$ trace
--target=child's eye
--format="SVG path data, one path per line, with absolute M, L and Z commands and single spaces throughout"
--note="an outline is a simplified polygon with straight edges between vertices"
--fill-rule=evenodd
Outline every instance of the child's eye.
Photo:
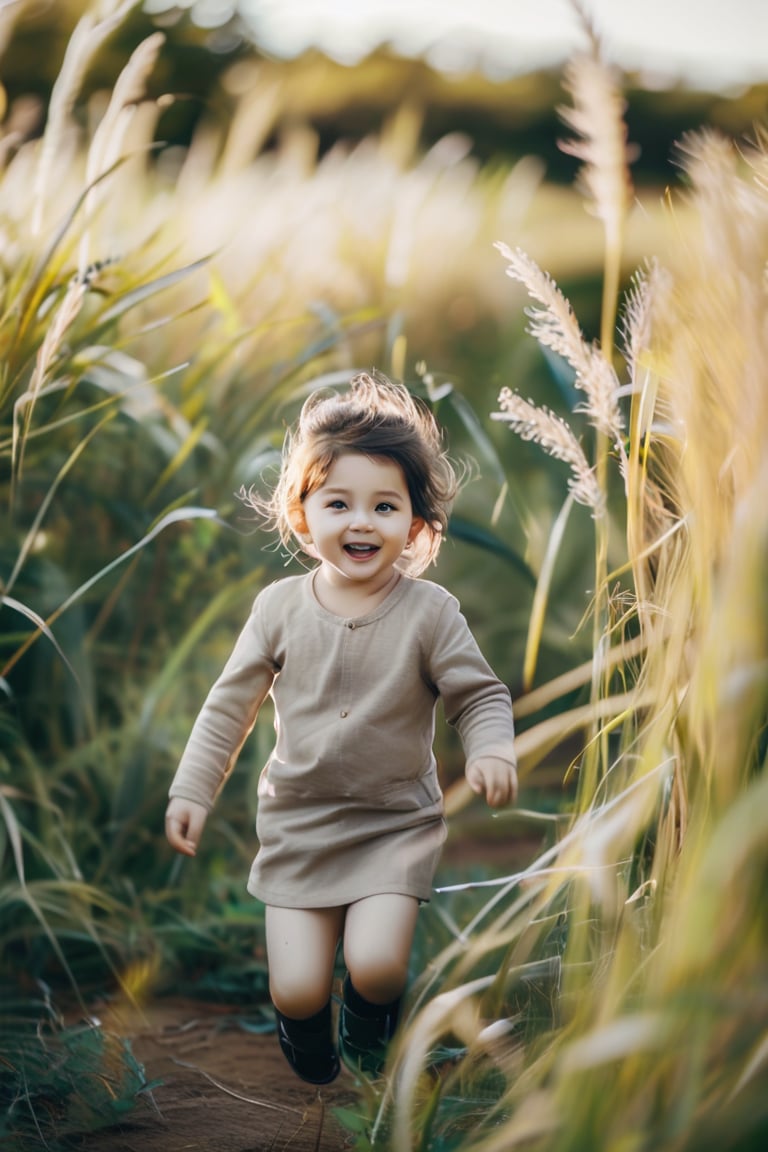
M 340 499 L 336 499 L 329 502 L 328 507 L 335 510 L 343 510 L 346 506 L 344 501 Z
M 388 513 L 396 510 L 394 505 L 388 502 L 383 502 L 378 504 L 376 510 L 377 512 L 381 512 Z

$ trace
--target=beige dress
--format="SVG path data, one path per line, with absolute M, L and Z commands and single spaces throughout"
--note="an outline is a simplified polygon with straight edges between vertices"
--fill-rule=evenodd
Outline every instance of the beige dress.
M 274 698 L 276 739 L 274 749 L 260 777 L 257 831 L 260 846 L 248 879 L 248 892 L 269 905 L 304 908 L 345 905 L 375 893 L 402 893 L 427 901 L 445 836 L 443 802 L 432 749 L 437 701 L 441 700 L 447 721 L 458 728 L 468 763 L 487 754 L 515 763 L 513 722 L 510 695 L 483 658 L 454 597 L 437 584 L 403 576 L 384 601 L 366 616 L 346 620 L 323 609 L 313 593 L 313 573 L 283 579 L 261 591 L 232 653 L 199 713 L 169 793 L 211 807 L 268 693 Z

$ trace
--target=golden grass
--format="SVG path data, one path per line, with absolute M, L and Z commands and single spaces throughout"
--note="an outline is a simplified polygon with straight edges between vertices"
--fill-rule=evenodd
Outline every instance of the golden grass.
M 593 656 L 592 730 L 576 763 L 581 775 L 577 804 L 567 833 L 524 872 L 498 879 L 495 892 L 422 982 L 431 1002 L 415 1014 L 394 1062 L 396 1148 L 429 1148 L 435 1132 L 452 1123 L 448 1102 L 452 1092 L 492 1078 L 496 1095 L 454 1146 L 472 1150 L 688 1149 L 757 1147 L 768 1118 L 758 1085 L 768 1063 L 764 889 L 768 855 L 764 728 L 768 711 L 768 500 L 765 294 L 768 232 L 765 136 L 743 150 L 706 131 L 682 143 L 687 189 L 670 199 L 663 256 L 638 277 L 628 299 L 623 323 L 630 401 L 628 450 L 601 477 L 604 495 L 626 500 L 626 562 L 602 579 L 608 609 Z M 555 285 L 521 254 L 502 249 L 516 275 L 546 299 L 547 316 L 533 321 L 534 334 L 569 360 L 577 373 L 589 371 L 574 315 Z M 549 412 L 502 393 L 499 418 L 561 459 L 563 433 L 553 438 Z M 529 966 L 549 959 L 552 968 L 544 983 L 552 1011 L 532 1039 L 525 1029 L 535 1001 L 516 992 Z M 465 1053 L 434 1085 L 427 1108 L 423 1070 L 448 1035 Z M 537 746 L 547 726 L 571 732 L 567 714 L 529 727 L 521 736 L 522 751 Z M 560 918 L 564 936 L 554 948 L 552 932 Z M 595 572 L 600 596 L 600 546 Z
M 519 739 L 526 775 L 567 736 L 583 733 L 577 805 L 560 839 L 521 873 L 506 876 L 420 980 L 415 1011 L 393 1066 L 394 1148 L 427 1148 L 442 1123 L 456 1125 L 446 1138 L 462 1149 L 718 1149 L 767 1121 L 758 1088 L 766 1066 L 764 887 L 768 812 L 763 769 L 768 649 L 765 581 L 768 511 L 765 288 L 768 154 L 763 136 L 743 151 L 706 133 L 683 143 L 688 192 L 670 197 L 659 234 L 660 204 L 645 204 L 627 221 L 627 151 L 616 79 L 594 55 L 568 73 L 584 180 L 601 225 L 573 221 L 573 193 L 541 184 L 541 166 L 526 159 L 504 174 L 480 171 L 462 140 L 448 135 L 423 156 L 417 151 L 419 116 L 411 107 L 396 112 L 379 136 L 317 156 L 317 140 L 304 126 L 284 131 L 277 149 L 263 150 L 288 98 L 279 81 L 249 64 L 229 76 L 234 118 L 225 129 L 204 122 L 188 149 L 152 154 L 161 104 L 144 97 L 143 86 L 163 47 L 157 36 L 140 45 L 110 99 L 94 96 L 83 121 L 72 116 L 89 62 L 127 6 L 115 2 L 84 18 L 71 44 L 42 141 L 3 140 L 0 237 L 4 259 L 1 393 L 13 413 L 3 444 L 19 494 L 26 458 L 47 427 L 37 423 L 41 402 L 89 374 L 138 424 L 158 418 L 179 437 L 152 494 L 205 442 L 225 455 L 209 424 L 228 409 L 241 416 L 238 467 L 248 462 L 245 446 L 275 415 L 250 394 L 251 380 L 283 352 L 334 331 L 333 366 L 348 368 L 382 339 L 364 326 L 402 309 L 409 334 L 439 354 L 447 331 L 469 331 L 480 316 L 511 317 L 519 303 L 499 290 L 504 276 L 491 242 L 510 236 L 517 280 L 544 308 L 533 320 L 534 335 L 572 364 L 597 439 L 587 446 L 543 409 L 505 399 L 513 429 L 577 464 L 604 516 L 596 518 L 593 660 L 520 701 L 531 722 Z M 102 899 L 62 866 L 53 887 L 27 885 L 13 790 L 1 796 L 20 886 L 44 932 L 79 899 L 77 918 L 90 930 L 90 911 Z M 600 344 L 588 345 L 555 278 L 603 266 L 605 283 Z M 58 485 L 89 442 L 66 449 L 39 507 L 18 528 L 20 543 L 11 585 L 37 547 Z M 526 684 L 533 684 L 559 538 L 544 550 L 526 658 Z M 625 383 L 613 366 L 619 268 L 657 258 L 637 280 L 624 314 Z M 158 706 L 198 633 L 194 628 L 157 673 L 141 721 Z M 591 698 L 543 721 L 536 713 L 575 687 L 591 684 Z M 446 1035 L 464 1051 L 432 1079 L 422 1071 Z M 167 510 L 125 556 L 175 518 L 200 513 L 181 506 Z M 46 630 L 44 616 L 6 595 L 4 602 Z M 129 328 L 118 323 L 130 306 L 139 321 Z

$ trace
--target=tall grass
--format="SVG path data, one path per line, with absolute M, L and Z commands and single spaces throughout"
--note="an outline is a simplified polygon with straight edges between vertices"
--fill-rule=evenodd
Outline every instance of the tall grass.
M 204 117 L 188 148 L 163 147 L 159 130 L 173 95 L 151 100 L 145 90 L 167 47 L 157 31 L 138 45 L 110 91 L 83 95 L 95 59 L 132 5 L 111 0 L 86 9 L 67 46 L 40 137 L 18 107 L 8 109 L 0 155 L 0 252 L 2 263 L 0 404 L 1 522 L 0 651 L 3 810 L 4 974 L 12 978 L 22 954 L 34 953 L 33 971 L 51 978 L 76 961 L 80 975 L 112 964 L 118 976 L 133 955 L 166 948 L 153 910 L 182 905 L 176 936 L 189 940 L 192 914 L 205 918 L 188 884 L 155 846 L 165 788 L 194 711 L 257 584 L 282 571 L 283 559 L 253 534 L 233 493 L 259 479 L 274 460 L 284 426 L 312 378 L 373 361 L 409 379 L 450 418 L 457 449 L 468 445 L 486 475 L 454 520 L 454 537 L 469 540 L 469 561 L 449 557 L 471 595 L 478 546 L 529 592 L 530 574 L 516 524 L 503 540 L 487 522 L 504 477 L 492 444 L 462 392 L 431 371 L 472 318 L 498 308 L 491 237 L 528 216 L 542 171 L 532 159 L 507 172 L 480 170 L 464 137 L 448 136 L 423 155 L 418 148 L 420 117 L 412 108 L 396 109 L 380 133 L 353 147 L 341 142 L 322 157 L 311 131 L 281 122 L 287 93 L 246 57 L 225 76 L 222 98 L 233 113 L 226 124 Z M 213 856 L 246 852 L 245 772 L 229 791 Z M 420 385 L 411 356 L 431 359 Z M 5 45 L 19 8 L 4 13 Z M 37 885 L 53 884 L 43 904 L 35 895 Z
M 768 253 L 768 140 L 760 129 L 752 142 L 736 144 L 707 130 L 681 141 L 678 157 L 684 180 L 669 198 L 666 240 L 637 274 L 621 308 L 620 330 L 603 328 L 600 345 L 586 345 L 568 301 L 526 253 L 502 246 L 510 270 L 541 306 L 530 315 L 533 335 L 571 363 L 587 417 L 597 428 L 590 463 L 567 422 L 506 390 L 496 417 L 571 467 L 571 496 L 592 506 L 596 538 L 594 595 L 589 609 L 600 622 L 591 663 L 551 686 L 541 684 L 518 702 L 519 714 L 529 717 L 566 687 L 581 682 L 592 693 L 582 707 L 527 727 L 519 740 L 523 777 L 529 776 L 546 736 L 554 743 L 581 728 L 585 737 L 571 768 L 580 778 L 570 821 L 551 847 L 522 871 L 489 884 L 487 901 L 425 973 L 393 1069 L 393 1085 L 380 1103 L 374 1146 L 384 1146 L 390 1116 L 393 1149 L 509 1150 L 746 1149 L 761 1147 L 768 1132 L 765 1086 L 768 1026 L 765 895 L 768 836 L 765 724 L 768 717 L 768 523 L 765 431 L 768 412 L 765 274 Z M 618 315 L 613 231 L 608 226 L 604 318 Z M 625 532 L 624 557 L 609 571 L 602 535 L 607 516 Z M 595 55 L 572 66 L 571 84 L 595 83 L 602 63 Z M 589 164 L 613 164 L 602 186 L 617 197 L 616 157 L 591 151 Z M 613 339 L 621 344 L 625 368 L 614 376 Z M 623 142 L 625 130 L 617 118 L 608 135 Z M 595 127 L 589 116 L 578 120 L 583 135 Z M 600 111 L 619 117 L 617 100 Z M 539 620 L 549 604 L 543 591 Z
M 283 424 L 314 377 L 373 361 L 415 382 L 413 357 L 429 359 L 420 385 L 486 474 L 468 493 L 453 528 L 471 544 L 444 552 L 446 582 L 463 587 L 485 630 L 506 638 L 530 614 L 519 745 L 527 783 L 551 750 L 589 735 L 572 768 L 580 783 L 571 819 L 531 812 L 498 820 L 538 820 L 554 830 L 551 848 L 520 875 L 473 892 L 464 929 L 439 905 L 455 941 L 425 969 L 395 1076 L 397 1148 L 597 1147 L 696 1142 L 702 1132 L 720 1147 L 765 1121 L 757 1086 L 765 1061 L 760 974 L 765 941 L 758 900 L 765 869 L 761 724 L 765 714 L 764 467 L 761 461 L 765 148 L 761 139 L 744 155 L 712 136 L 684 143 L 687 193 L 674 198 L 663 261 L 640 272 L 624 307 L 625 372 L 614 367 L 617 261 L 637 251 L 624 237 L 627 152 L 617 82 L 594 57 L 569 77 L 579 115 L 572 120 L 607 240 L 586 266 L 603 266 L 605 286 L 600 347 L 589 345 L 548 261 L 506 253 L 525 290 L 536 287 L 542 343 L 571 366 L 586 413 L 548 417 L 539 402 L 506 394 L 500 420 L 554 454 L 528 476 L 500 469 L 495 440 L 439 365 L 477 317 L 510 311 L 492 240 L 512 235 L 544 256 L 551 252 L 548 205 L 572 200 L 540 184 L 540 166 L 525 161 L 509 172 L 479 170 L 466 141 L 451 135 L 421 155 L 417 114 L 399 109 L 376 137 L 320 155 L 312 132 L 281 123 L 283 91 L 245 59 L 225 79 L 232 118 L 224 128 L 205 120 L 187 149 L 158 146 L 164 102 L 147 99 L 143 87 L 166 48 L 157 34 L 141 43 L 111 91 L 85 101 L 80 90 L 96 51 L 131 6 L 104 2 L 86 13 L 67 51 L 41 140 L 18 135 L 9 116 L 0 173 L 0 498 L 0 829 L 2 982 L 56 1020 L 41 984 L 118 988 L 137 1001 L 181 958 L 195 978 L 235 957 L 263 995 L 263 973 L 251 955 L 259 923 L 238 894 L 251 846 L 247 765 L 231 783 L 205 843 L 206 886 L 163 850 L 160 827 L 165 790 L 194 713 L 258 584 L 281 572 L 283 560 L 249 532 L 233 495 L 272 463 Z M 560 646 L 583 614 L 580 543 L 573 543 L 576 500 L 592 513 L 596 636 L 578 632 L 576 666 L 543 684 L 544 648 Z M 485 575 L 516 591 L 502 630 L 476 572 L 482 555 Z M 501 500 L 505 489 L 529 532 L 527 554 Z M 85 1061 L 101 1048 L 89 1032 L 76 1042 Z M 571 469 L 573 489 L 552 499 L 563 466 Z M 267 734 L 257 731 L 248 755 L 259 764 Z M 430 1050 L 441 1056 L 438 1075 L 421 1074 Z M 457 784 L 447 798 L 459 815 L 465 795 Z

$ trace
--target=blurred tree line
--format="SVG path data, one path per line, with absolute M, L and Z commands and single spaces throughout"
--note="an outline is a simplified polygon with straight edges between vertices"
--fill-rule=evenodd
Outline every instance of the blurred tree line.
M 149 85 L 148 96 L 172 95 L 159 124 L 160 139 L 170 144 L 187 144 L 203 118 L 226 122 L 235 103 L 226 78 L 241 60 L 260 60 L 262 75 L 280 77 L 289 97 L 284 100 L 283 123 L 304 123 L 315 131 L 321 155 L 339 139 L 356 140 L 378 131 L 396 107 L 407 105 L 419 111 L 424 148 L 451 132 L 465 133 L 479 162 L 509 162 L 534 153 L 544 161 L 548 181 L 571 183 L 577 163 L 557 148 L 562 129 L 557 110 L 563 102 L 560 70 L 540 71 L 501 80 L 476 72 L 441 74 L 422 59 L 405 59 L 383 48 L 355 66 L 346 66 L 313 51 L 294 59 L 278 59 L 259 50 L 256 31 L 237 16 L 215 29 L 195 25 L 188 9 L 172 7 L 160 14 L 148 14 L 138 2 L 105 44 L 82 87 L 83 97 L 101 89 L 110 89 L 130 53 L 151 31 L 162 29 L 168 42 Z M 624 86 L 629 137 L 638 150 L 632 176 L 637 186 L 667 183 L 675 142 L 705 123 L 735 138 L 749 136 L 768 111 L 768 82 L 729 92 L 695 90 L 685 86 L 651 88 L 630 74 Z M 1 80 L 9 106 L 22 97 L 38 101 L 38 115 L 30 120 L 32 133 L 41 131 L 48 100 L 74 26 L 88 5 L 82 0 L 59 0 L 55 3 L 11 5 L 2 17 L 6 22 Z

